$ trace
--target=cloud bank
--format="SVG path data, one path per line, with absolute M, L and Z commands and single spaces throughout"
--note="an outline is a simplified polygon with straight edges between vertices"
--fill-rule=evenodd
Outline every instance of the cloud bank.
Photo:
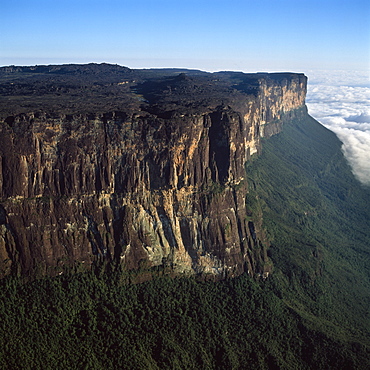
M 306 103 L 308 107 L 309 113 L 326 127 L 334 132 L 343 143 L 342 150 L 350 165 L 354 174 L 363 184 L 370 185 L 370 84 L 369 77 L 366 73 L 356 72 L 348 72 L 336 71 L 332 72 L 324 71 L 318 72 L 313 70 L 310 75 L 308 72 L 309 80 L 308 91 Z

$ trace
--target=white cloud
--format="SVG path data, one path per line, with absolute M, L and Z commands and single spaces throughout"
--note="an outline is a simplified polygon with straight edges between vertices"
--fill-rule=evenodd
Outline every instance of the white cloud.
M 352 168 L 354 174 L 359 180 L 365 184 L 370 184 L 370 131 L 362 131 L 351 128 L 345 128 L 330 127 L 336 133 L 339 138 L 343 143 L 342 149 Z
M 328 128 L 337 134 L 339 138 L 343 143 L 342 150 L 352 168 L 353 173 L 362 183 L 370 185 L 370 84 L 368 73 L 364 72 L 350 72 L 336 71 L 332 72 L 324 71 L 318 72 L 316 71 L 309 75 L 309 82 L 307 98 L 307 104 L 310 114 Z
M 350 116 L 348 118 L 349 121 L 353 121 L 359 123 L 369 123 L 370 121 L 370 115 L 367 113 L 361 113 L 360 115 L 356 115 Z
M 309 85 L 339 86 L 362 87 L 370 87 L 370 71 L 366 71 L 334 70 L 329 71 L 325 70 L 308 70 L 306 73 L 309 79 Z

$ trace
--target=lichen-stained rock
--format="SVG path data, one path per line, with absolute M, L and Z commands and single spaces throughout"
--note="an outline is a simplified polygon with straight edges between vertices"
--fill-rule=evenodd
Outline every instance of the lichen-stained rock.
M 249 220 L 245 202 L 248 187 L 245 171 L 245 163 L 251 155 L 259 151 L 261 137 L 280 132 L 283 116 L 303 107 L 306 90 L 306 79 L 303 75 L 289 74 L 261 74 L 253 77 L 258 83 L 258 90 L 254 94 L 238 91 L 216 97 L 207 105 L 197 105 L 200 96 L 188 97 L 194 89 L 199 89 L 196 79 L 189 81 L 183 77 L 171 80 L 168 84 L 150 85 L 150 99 L 154 99 L 154 89 L 166 87 L 166 99 L 180 99 L 176 93 L 177 83 L 182 94 L 181 104 L 156 101 L 102 113 L 54 114 L 42 111 L 18 114 L 6 117 L 0 125 L 0 272 L 4 275 L 13 270 L 25 273 L 58 274 L 65 267 L 78 262 L 87 266 L 96 258 L 122 264 L 131 270 L 146 266 L 165 266 L 175 273 L 198 274 L 210 274 L 220 278 L 237 275 L 247 270 L 251 275 L 265 273 L 269 267 L 262 229 Z

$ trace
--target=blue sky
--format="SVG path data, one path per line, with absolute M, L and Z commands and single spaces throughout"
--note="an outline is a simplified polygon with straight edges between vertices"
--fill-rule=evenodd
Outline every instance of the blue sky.
M 318 1 L 294 0 L 184 0 L 180 1 L 172 0 L 47 0 L 0 0 L 0 65 L 21 65 L 102 62 L 115 63 L 134 68 L 167 67 L 179 67 L 194 68 L 211 71 L 220 70 L 240 70 L 245 71 L 278 70 L 305 71 L 317 68 L 323 69 L 370 70 L 370 4 L 368 0 L 324 0 Z

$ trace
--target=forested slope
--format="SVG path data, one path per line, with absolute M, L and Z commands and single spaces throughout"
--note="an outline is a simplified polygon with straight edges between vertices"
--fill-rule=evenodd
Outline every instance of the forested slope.
M 316 324 L 329 330 L 330 325 L 326 326 L 325 320 L 335 323 L 342 329 L 350 331 L 356 327 L 356 334 L 363 333 L 364 337 L 370 338 L 370 207 L 370 189 L 361 185 L 352 175 L 350 168 L 341 151 L 341 143 L 333 133 L 325 128 L 308 115 L 303 114 L 286 123 L 282 133 L 264 142 L 263 149 L 264 153 L 247 167 L 251 183 L 249 199 L 255 209 L 254 214 L 263 213 L 264 227 L 272 244 L 268 252 L 275 265 L 275 276 L 281 276 L 281 284 L 285 284 L 286 300 L 298 310 L 315 316 L 311 318 Z

